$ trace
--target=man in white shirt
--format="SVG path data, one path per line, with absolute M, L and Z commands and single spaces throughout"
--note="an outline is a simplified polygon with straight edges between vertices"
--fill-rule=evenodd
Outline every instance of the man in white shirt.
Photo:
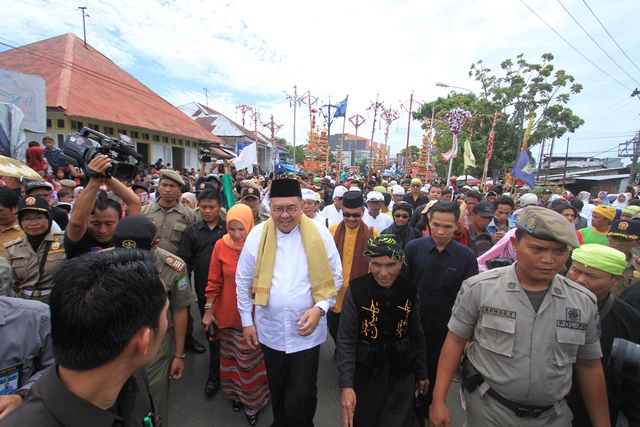
M 274 181 L 271 187 L 271 218 L 253 229 L 248 235 L 238 263 L 236 276 L 238 307 L 242 322 L 244 338 L 250 347 L 255 348 L 260 344 L 263 351 L 271 395 L 275 426 L 312 426 L 317 404 L 317 375 L 320 345 L 326 340 L 327 328 L 325 313 L 335 304 L 336 295 L 342 284 L 342 267 L 339 254 L 330 232 L 320 223 L 310 220 L 303 215 L 301 190 L 297 181 L 285 179 Z M 252 315 L 255 303 L 255 321 Z
M 305 215 L 311 219 L 325 225 L 327 228 L 334 223 L 329 219 L 320 214 L 318 210 L 319 208 L 320 200 L 319 194 L 309 189 L 302 189 L 302 210 Z
M 384 230 L 393 224 L 393 219 L 388 215 L 381 213 L 381 208 L 384 201 L 383 195 L 377 191 L 370 191 L 367 195 L 368 212 L 366 210 L 363 216 L 363 221 L 365 224 L 378 230 Z
M 394 185 L 390 188 L 392 188 L 392 197 L 393 199 L 390 204 L 388 208 L 392 211 L 393 209 L 393 205 L 404 200 L 406 193 L 406 192 L 402 186 L 398 185 Z
M 334 203 L 324 208 L 321 213 L 324 217 L 328 218 L 335 224 L 336 224 L 342 221 L 342 199 L 345 193 L 348 191 L 346 187 L 342 186 L 337 186 L 334 190 L 333 197 Z

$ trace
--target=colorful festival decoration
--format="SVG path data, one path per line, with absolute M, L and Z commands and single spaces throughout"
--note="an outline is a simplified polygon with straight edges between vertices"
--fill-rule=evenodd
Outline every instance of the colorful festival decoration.
M 457 157 L 458 147 L 458 134 L 464 125 L 466 121 L 472 117 L 471 112 L 460 108 L 457 108 L 447 113 L 444 117 L 444 120 L 448 122 L 449 128 L 453 134 L 453 141 L 452 148 L 448 151 L 441 154 L 443 161 L 449 161 Z

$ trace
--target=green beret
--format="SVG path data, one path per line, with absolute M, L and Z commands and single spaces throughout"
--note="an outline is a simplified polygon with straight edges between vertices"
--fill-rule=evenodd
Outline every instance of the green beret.
M 622 252 L 610 247 L 598 244 L 584 244 L 579 248 L 575 249 L 572 254 L 572 259 L 582 264 L 586 267 L 594 268 L 608 273 L 614 275 L 622 275 L 627 265 L 626 258 Z
M 570 222 L 566 220 L 563 216 L 553 210 L 535 206 L 528 206 L 522 211 L 518 224 L 518 228 L 526 234 L 532 237 L 543 240 L 554 241 L 565 244 L 573 248 L 578 248 L 580 245 L 574 228 Z
M 182 187 L 185 185 L 184 181 L 180 175 L 176 172 L 171 170 L 164 169 L 160 171 L 160 175 L 159 178 L 160 180 L 165 179 L 169 179 L 177 183 Z

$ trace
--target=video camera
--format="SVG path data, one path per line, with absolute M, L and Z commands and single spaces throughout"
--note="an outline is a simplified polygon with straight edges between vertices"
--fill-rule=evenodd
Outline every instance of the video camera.
M 108 156 L 111 160 L 111 166 L 106 170 L 105 175 L 120 180 L 133 180 L 137 174 L 137 167 L 127 161 L 132 157 L 139 161 L 142 161 L 142 157 L 135 149 L 131 142 L 121 139 L 116 140 L 90 128 L 85 127 L 79 133 L 72 133 L 67 136 L 63 147 L 63 151 L 60 155 L 60 159 L 81 168 L 86 172 L 86 165 L 96 156 L 100 154 Z M 98 137 L 92 139 L 90 136 Z
M 640 381 L 640 345 L 620 338 L 615 338 L 613 344 L 608 363 L 609 368 L 613 370 L 614 373 L 619 374 L 636 381 Z
M 209 163 L 213 160 L 212 159 L 210 155 L 210 151 L 209 150 L 204 148 L 200 148 L 199 152 L 200 154 L 200 159 L 202 163 Z

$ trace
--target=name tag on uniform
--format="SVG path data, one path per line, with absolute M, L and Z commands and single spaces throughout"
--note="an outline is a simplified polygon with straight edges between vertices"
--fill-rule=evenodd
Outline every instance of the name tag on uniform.
M 498 316 L 512 319 L 516 319 L 517 312 L 513 311 L 512 311 L 496 308 L 486 306 L 482 306 L 482 313 L 485 314 L 495 315 Z
M 8 367 L 0 368 L 0 395 L 7 395 L 12 394 L 22 386 L 22 377 L 21 379 L 22 371 L 22 363 L 19 363 Z
M 53 249 L 48 251 L 48 254 L 53 254 L 65 252 L 65 249 L 63 248 L 59 248 L 61 249 Z

